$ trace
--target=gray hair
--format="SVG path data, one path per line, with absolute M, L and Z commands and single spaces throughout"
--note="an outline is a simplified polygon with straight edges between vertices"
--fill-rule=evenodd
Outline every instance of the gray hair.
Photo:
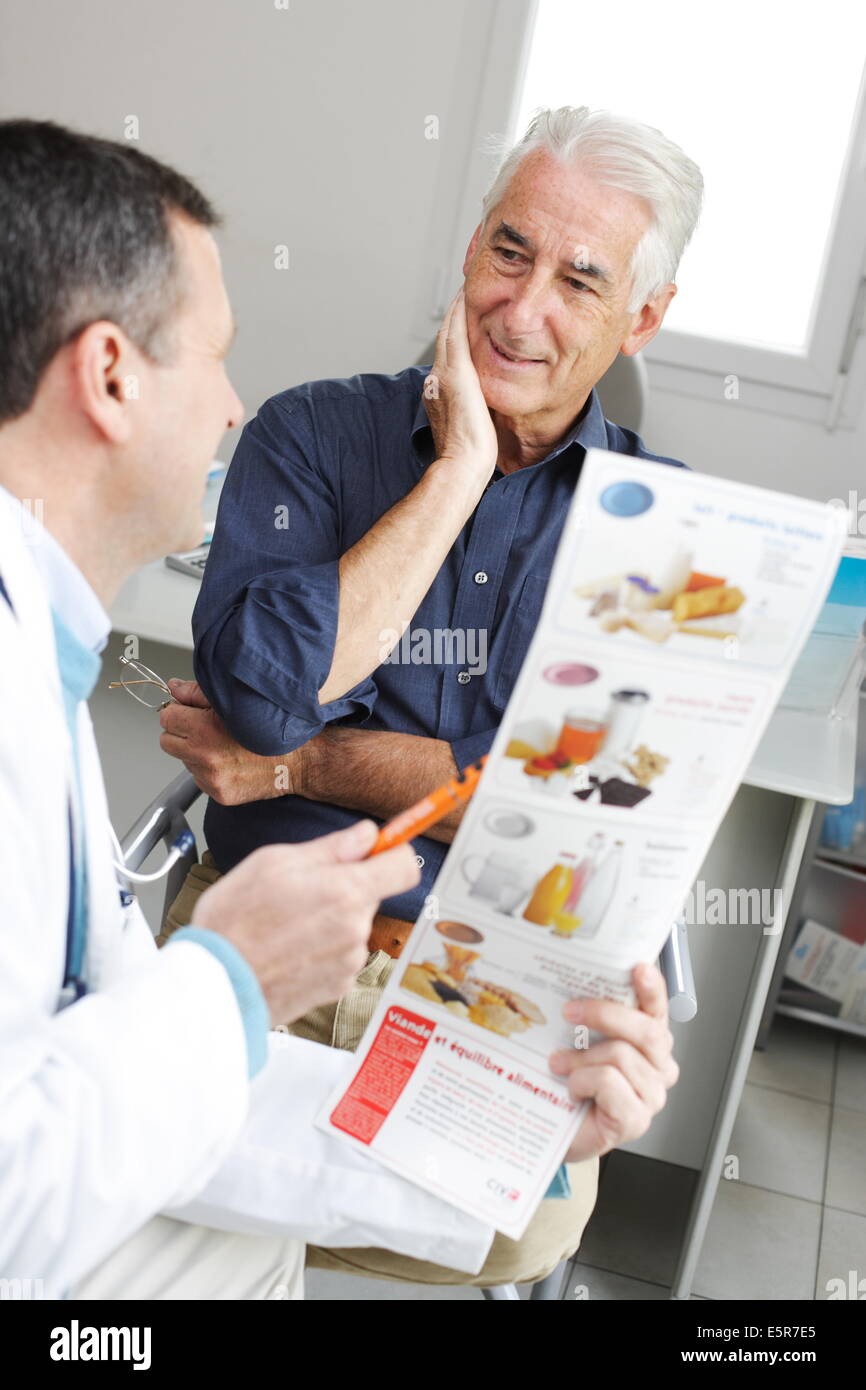
M 584 166 L 603 184 L 642 197 L 650 204 L 653 219 L 634 251 L 631 267 L 632 291 L 628 312 L 634 312 L 674 279 L 682 254 L 697 224 L 702 202 L 703 179 L 699 168 L 678 146 L 653 127 L 607 111 L 565 107 L 535 111 L 524 137 L 506 153 L 496 176 L 482 203 L 485 222 L 521 163 L 533 151 L 543 149 L 563 163 Z

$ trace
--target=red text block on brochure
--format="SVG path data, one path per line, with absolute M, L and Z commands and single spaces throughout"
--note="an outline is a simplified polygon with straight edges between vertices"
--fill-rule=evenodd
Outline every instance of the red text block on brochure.
M 388 1009 L 370 1048 L 356 1076 L 330 1116 L 333 1125 L 364 1143 L 371 1142 L 406 1086 L 435 1030 L 435 1023 L 394 1004 Z

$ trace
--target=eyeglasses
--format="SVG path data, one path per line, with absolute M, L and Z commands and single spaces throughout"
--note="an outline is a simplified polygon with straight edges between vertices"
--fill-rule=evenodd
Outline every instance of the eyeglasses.
M 177 702 L 163 679 L 153 671 L 139 662 L 121 655 L 118 660 L 122 666 L 128 669 L 121 680 L 109 683 L 109 688 L 123 687 L 136 701 L 152 709 L 161 709 L 170 703 Z M 141 689 L 133 689 L 134 685 Z

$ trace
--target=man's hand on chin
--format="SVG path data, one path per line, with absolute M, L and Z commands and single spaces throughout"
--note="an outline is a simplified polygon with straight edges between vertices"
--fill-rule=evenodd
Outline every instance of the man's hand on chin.
M 572 1163 L 605 1153 L 646 1133 L 653 1116 L 665 1106 L 668 1089 L 675 1084 L 680 1071 L 672 1056 L 673 1038 L 668 1025 L 667 993 L 664 979 L 656 965 L 640 964 L 631 972 L 638 1003 L 635 1009 L 608 999 L 583 998 L 564 1005 L 564 1016 L 572 1023 L 606 1035 L 588 1048 L 554 1053 L 550 1059 L 551 1069 L 565 1080 L 573 1102 L 593 1101 L 565 1159 Z
M 261 756 L 244 749 L 228 732 L 197 683 L 173 678 L 167 682 L 177 704 L 167 704 L 160 714 L 161 733 L 160 744 L 163 751 L 180 760 L 205 794 L 222 805 L 236 805 L 291 794 L 301 794 L 302 772 L 304 763 L 303 748 L 284 754 Z

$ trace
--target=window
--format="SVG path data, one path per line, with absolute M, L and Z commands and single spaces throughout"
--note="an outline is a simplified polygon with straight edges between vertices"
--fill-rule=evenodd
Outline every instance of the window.
M 866 7 L 847 0 L 826 0 L 817 8 L 804 0 L 731 0 L 710 10 L 685 0 L 622 0 L 590 10 L 572 0 L 500 0 L 490 5 L 489 56 L 479 95 L 475 150 L 494 129 L 518 138 L 535 106 L 569 104 L 607 107 L 659 127 L 702 167 L 706 188 L 703 217 L 677 274 L 679 289 L 661 332 L 645 352 L 659 386 L 718 398 L 719 380 L 733 374 L 748 384 L 751 404 L 832 425 L 839 418 L 849 369 L 866 383 L 866 351 L 854 352 L 866 321 L 866 90 L 863 79 L 866 50 Z M 463 186 L 459 241 L 477 206 L 481 166 L 473 151 Z
M 792 351 L 805 350 L 866 54 L 866 8 L 843 0 L 824 0 L 819 10 L 787 0 L 726 0 L 696 38 L 694 0 L 618 0 L 617 5 L 593 8 L 591 24 L 583 7 L 570 0 L 540 0 L 516 128 L 523 131 L 535 106 L 568 104 L 607 107 L 661 129 L 700 165 L 705 181 L 705 204 L 698 232 L 685 253 L 678 274 L 679 293 L 668 312 L 665 325 L 680 332 Z

